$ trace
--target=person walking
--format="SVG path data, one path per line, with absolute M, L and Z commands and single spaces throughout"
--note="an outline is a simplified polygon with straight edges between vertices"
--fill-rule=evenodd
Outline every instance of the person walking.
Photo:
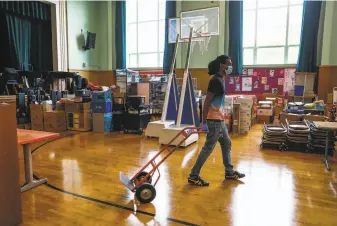
M 206 141 L 192 169 L 188 178 L 188 183 L 199 186 L 209 186 L 208 182 L 202 179 L 199 175 L 202 167 L 210 155 L 212 153 L 217 142 L 219 142 L 221 147 L 224 167 L 225 167 L 225 179 L 239 179 L 245 177 L 245 174 L 235 171 L 231 163 L 231 142 L 227 128 L 224 122 L 225 110 L 224 112 L 225 100 L 225 76 L 231 74 L 232 70 L 232 62 L 230 57 L 225 55 L 219 56 L 208 64 L 208 74 L 213 76 L 209 83 L 206 98 L 204 104 L 202 123 L 202 130 L 207 132 Z

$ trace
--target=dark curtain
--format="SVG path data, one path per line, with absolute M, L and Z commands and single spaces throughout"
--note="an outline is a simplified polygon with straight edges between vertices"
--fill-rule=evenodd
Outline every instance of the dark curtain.
M 232 74 L 236 74 L 237 75 L 242 74 L 243 64 L 243 1 L 241 0 L 239 1 L 229 1 L 228 3 L 229 11 L 228 9 L 229 15 L 228 14 L 229 22 L 229 46 L 228 55 L 231 57 L 233 66 L 233 70 Z
M 51 13 L 50 6 L 47 4 L 39 2 L 25 1 L 12 2 L 8 1 L 0 1 L 0 30 L 2 43 L 0 45 L 6 51 L 0 52 L 0 71 L 5 67 L 9 67 L 26 71 L 31 69 L 30 65 L 36 71 L 47 71 L 52 70 L 52 42 L 51 21 L 50 17 Z
M 126 2 L 124 1 L 116 1 L 116 5 L 115 24 L 115 36 L 116 56 L 116 68 L 119 69 L 126 69 L 126 17 Z
M 296 69 L 297 72 L 318 72 L 318 67 L 317 62 L 317 54 L 318 34 L 320 17 L 322 2 L 320 1 L 315 1 L 305 0 L 303 5 L 302 28 L 301 33 L 299 54 Z M 318 78 L 318 73 L 317 73 L 315 79 L 314 90 L 317 94 Z
M 6 18 L 5 14 L 0 13 L 0 55 L 0 73 L 4 67 L 9 67 L 11 66 L 10 53 L 9 37 L 8 36 L 7 25 Z
M 15 69 L 19 69 L 25 71 L 29 70 L 30 59 L 31 39 L 31 25 L 30 21 L 13 15 L 6 15 L 6 18 L 8 30 L 8 35 L 10 42 L 10 52 L 11 64 Z
M 33 67 L 34 71 L 50 71 L 53 69 L 52 60 L 52 30 L 50 21 L 34 21 L 31 25 L 31 46 L 30 59 L 30 63 Z
M 21 16 L 26 17 L 30 19 L 46 20 L 50 20 L 51 16 L 50 11 L 50 7 L 48 4 L 36 1 L 0 1 L 0 12 L 10 13 L 13 15 Z
M 165 42 L 164 51 L 163 66 L 163 70 L 164 74 L 168 74 L 170 71 L 173 57 L 174 53 L 174 49 L 175 45 L 174 43 L 170 43 L 168 42 L 169 30 L 169 19 L 172 18 L 176 17 L 176 1 L 166 1 L 166 5 L 165 24 Z

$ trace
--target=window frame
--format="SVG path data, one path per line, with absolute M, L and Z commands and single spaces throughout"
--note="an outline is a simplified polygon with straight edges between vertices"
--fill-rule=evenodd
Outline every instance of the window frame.
M 153 20 L 149 20 L 139 21 L 138 15 L 139 13 L 138 7 L 139 3 L 138 4 L 139 0 L 135 0 L 136 8 L 136 21 L 134 22 L 128 22 L 126 18 L 126 30 L 127 30 L 129 25 L 136 25 L 136 37 L 137 35 L 136 42 L 136 47 L 137 51 L 135 52 L 130 52 L 126 51 L 126 67 L 132 70 L 155 70 L 162 69 L 163 66 L 158 64 L 160 64 L 162 60 L 160 58 L 161 54 L 165 55 L 164 54 L 164 48 L 163 51 L 160 51 L 160 36 L 159 38 L 160 23 L 163 22 L 165 23 L 166 18 L 162 19 L 160 17 L 160 1 L 162 1 L 166 3 L 166 1 L 162 0 L 156 0 L 157 2 L 157 19 Z M 151 51 L 147 52 L 139 52 L 139 41 L 138 37 L 139 31 L 139 24 L 145 23 L 149 23 L 150 22 L 157 22 L 157 30 L 158 34 L 157 43 L 157 51 L 155 52 Z M 143 55 L 141 54 L 157 54 L 157 61 L 158 67 L 141 67 L 139 64 L 139 55 Z M 129 67 L 130 59 L 130 55 L 136 55 L 137 57 L 137 67 Z M 126 3 L 127 4 L 134 1 L 127 0 Z M 127 39 L 126 41 L 126 46 L 127 46 Z M 127 17 L 127 11 L 126 13 L 126 17 Z M 165 39 L 165 34 L 164 37 Z M 126 48 L 128 51 L 127 47 Z
M 289 16 L 290 8 L 294 6 L 302 6 L 303 8 L 303 2 L 301 3 L 291 3 L 291 0 L 287 0 L 287 5 L 285 6 L 281 6 L 282 7 L 286 7 L 287 9 L 286 30 L 286 38 L 285 45 L 265 46 L 257 46 L 257 36 L 258 22 L 257 24 L 258 18 L 258 11 L 262 9 L 264 9 L 264 10 L 280 8 L 280 6 L 275 6 L 261 7 L 258 6 L 258 2 L 261 0 L 256 0 L 255 7 L 254 9 L 247 9 L 243 11 L 243 13 L 248 12 L 255 12 L 255 29 L 254 46 L 248 47 L 243 47 L 243 53 L 244 55 L 244 50 L 247 49 L 253 50 L 253 64 L 251 65 L 245 65 L 243 61 L 243 68 L 253 68 L 274 67 L 296 67 L 296 63 L 288 63 L 288 52 L 289 48 L 294 47 L 299 47 L 300 49 L 300 42 L 298 45 L 294 44 L 292 44 L 288 45 L 289 33 Z M 279 64 L 257 64 L 257 50 L 259 49 L 274 48 L 279 48 L 281 47 L 285 48 L 284 49 L 284 59 L 283 63 Z M 244 0 L 243 3 L 244 5 Z

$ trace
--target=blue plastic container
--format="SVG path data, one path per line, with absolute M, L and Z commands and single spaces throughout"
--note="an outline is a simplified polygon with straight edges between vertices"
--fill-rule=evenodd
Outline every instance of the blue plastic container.
M 93 102 L 92 105 L 92 109 L 93 113 L 111 113 L 112 111 L 112 102 L 110 101 L 108 102 L 102 101 L 98 102 Z
M 294 96 L 303 96 L 304 90 L 304 86 L 295 86 L 294 89 Z
M 106 113 L 108 114 L 104 114 L 104 132 L 111 132 L 112 130 L 112 113 Z
M 101 101 L 107 102 L 111 102 L 112 100 L 112 94 L 110 90 L 106 91 L 97 91 L 93 92 L 92 97 L 92 101 L 93 103 L 98 102 L 103 102 Z

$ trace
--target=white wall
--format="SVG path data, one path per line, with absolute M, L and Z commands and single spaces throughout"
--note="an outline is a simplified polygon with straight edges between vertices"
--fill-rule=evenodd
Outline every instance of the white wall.
M 69 62 L 69 69 L 88 70 L 112 70 L 112 45 L 111 47 L 112 31 L 112 3 L 108 1 L 67 1 L 68 31 L 68 40 Z M 96 44 L 95 49 L 84 51 L 82 47 L 83 46 L 87 31 L 96 33 Z

